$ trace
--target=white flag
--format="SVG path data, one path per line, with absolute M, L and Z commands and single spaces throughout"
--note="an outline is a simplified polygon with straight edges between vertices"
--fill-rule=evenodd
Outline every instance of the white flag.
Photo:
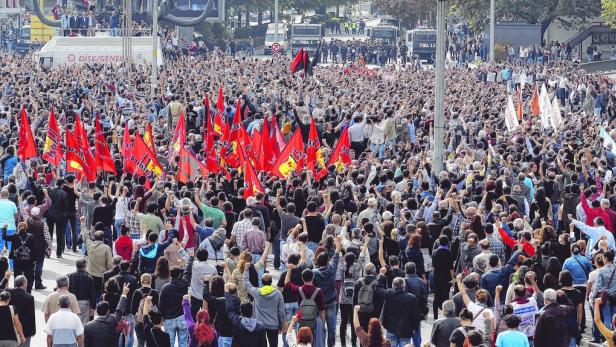
M 600 134 L 599 136 L 604 140 L 603 144 L 606 149 L 610 143 L 612 146 L 612 153 L 616 154 L 616 142 L 610 135 L 603 126 L 600 130 Z
M 509 95 L 508 100 L 507 106 L 505 112 L 505 123 L 509 131 L 512 131 L 520 127 L 517 117 L 512 97 L 513 96 Z
M 549 120 L 552 106 L 548 94 L 547 89 L 544 83 L 541 88 L 539 99 L 540 104 L 541 118 L 542 127 L 545 129 L 550 129 L 550 122 Z
M 563 125 L 563 121 L 560 110 L 560 103 L 557 97 L 555 96 L 552 103 L 552 109 L 550 113 L 550 120 L 552 127 L 556 130 L 561 129 L 559 128 Z

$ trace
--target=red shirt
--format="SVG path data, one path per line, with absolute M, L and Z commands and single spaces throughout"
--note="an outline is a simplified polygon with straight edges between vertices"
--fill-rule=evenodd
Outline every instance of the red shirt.
M 120 236 L 115 242 L 115 248 L 117 255 L 121 256 L 124 260 L 129 261 L 131 261 L 132 254 L 133 248 L 133 241 L 129 236 L 125 235 L 124 236 Z
M 594 226 L 594 218 L 600 217 L 604 220 L 606 229 L 612 232 L 614 231 L 612 222 L 610 216 L 600 207 L 595 208 L 588 205 L 588 201 L 585 196 L 583 192 L 581 192 L 581 203 L 584 211 L 586 215 L 586 224 L 590 226 Z
M 498 228 L 498 231 L 504 243 L 510 248 L 512 248 L 518 245 L 518 242 L 515 240 L 505 232 L 503 228 Z M 528 242 L 524 242 L 523 245 L 523 249 L 525 253 L 532 257 L 535 255 L 535 249 L 533 245 Z

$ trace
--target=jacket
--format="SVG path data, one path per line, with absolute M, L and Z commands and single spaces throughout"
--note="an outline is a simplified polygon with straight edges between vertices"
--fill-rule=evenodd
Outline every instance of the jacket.
M 337 298 L 336 287 L 336 272 L 338 267 L 338 263 L 340 258 L 340 254 L 338 251 L 332 258 L 330 263 L 327 267 L 320 268 L 313 270 L 314 276 L 314 282 L 315 286 L 319 287 L 323 292 L 325 305 L 335 302 Z
M 419 323 L 421 319 L 420 314 L 420 309 L 415 295 L 409 293 L 404 289 L 385 289 L 386 280 L 384 276 L 380 275 L 377 280 L 377 285 L 375 288 L 375 294 L 383 299 L 383 308 L 381 313 L 380 320 L 384 328 L 389 332 L 394 334 L 400 338 L 408 338 L 413 337 L 419 328 Z
M 102 317 L 98 317 L 84 325 L 84 347 L 104 347 L 116 345 L 118 344 L 119 335 L 116 331 L 116 327 L 126 311 L 128 303 L 128 299 L 126 296 L 122 296 L 117 306 L 115 313 Z
M 104 273 L 112 268 L 112 252 L 110 247 L 101 240 L 91 241 L 88 229 L 84 222 L 81 226 L 83 241 L 86 245 L 88 252 L 87 272 L 94 277 L 102 278 Z
M 534 346 L 543 346 L 564 347 L 569 346 L 570 340 L 568 325 L 567 323 L 568 315 L 574 312 L 573 306 L 567 306 L 556 303 L 551 303 L 540 310 L 536 325 L 534 339 Z
M 430 341 L 434 346 L 439 347 L 449 347 L 450 345 L 449 340 L 453 331 L 461 326 L 460 321 L 458 317 L 444 317 L 436 320 L 433 326 Z
M 509 278 L 511 274 L 514 270 L 514 267 L 517 263 L 521 252 L 517 251 L 513 253 L 508 263 L 503 266 L 503 267 L 489 271 L 481 276 L 480 284 L 481 288 L 486 289 L 490 295 L 491 299 L 495 297 L 495 290 L 498 285 L 502 285 L 503 289 L 501 293 L 501 302 L 504 302 L 506 292 L 509 285 Z
M 358 295 L 363 283 L 359 282 L 362 281 L 367 285 L 371 284 L 372 282 L 378 279 L 373 275 L 368 275 L 361 278 L 357 282 L 355 286 L 354 291 L 353 305 L 358 305 Z M 382 297 L 375 295 L 374 296 L 373 300 L 374 310 L 369 316 L 370 317 L 378 318 L 382 308 L 383 302 Z M 375 292 L 377 287 L 378 283 L 375 286 Z M 362 315 L 360 312 L 360 317 Z
M 247 346 L 256 347 L 267 347 L 266 331 L 263 325 L 254 318 L 251 318 L 239 316 L 234 308 L 233 298 L 229 296 L 226 299 L 227 313 L 234 327 L 232 343 L 231 347 L 243 347 Z
M 164 251 L 167 247 L 173 243 L 173 239 L 170 238 L 166 241 L 162 243 L 157 243 L 146 245 L 140 248 L 137 253 L 138 261 L 138 270 L 139 274 L 149 273 L 153 274 L 155 270 L 156 263 L 159 257 L 163 255 Z
M 203 286 L 203 297 L 206 302 L 207 300 L 209 316 L 213 318 L 213 323 L 219 336 L 226 337 L 232 337 L 234 330 L 233 322 L 230 319 L 227 313 L 227 305 L 230 305 L 231 309 L 235 312 L 239 311 L 240 301 L 238 297 L 227 293 L 222 297 L 214 297 L 209 292 L 209 284 Z M 230 297 L 227 303 L 226 297 Z
M 14 254 L 16 249 L 23 245 L 30 249 L 30 255 L 35 245 L 33 235 L 27 232 L 23 233 L 18 233 L 11 235 L 7 235 L 7 231 L 4 227 L 2 230 L 2 239 L 12 242 L 12 246 L 9 255 L 9 259 L 14 259 Z M 31 255 L 30 260 L 32 261 L 35 259 Z
M 424 317 L 424 319 L 428 312 L 428 290 L 426 285 L 423 280 L 416 275 L 408 275 L 405 277 L 406 287 L 406 291 L 411 294 L 415 295 L 417 299 L 420 311 Z
M 565 260 L 563 264 L 563 270 L 569 270 L 573 278 L 573 286 L 581 285 L 585 285 L 588 279 L 589 274 L 593 270 L 592 265 L 588 259 L 584 256 L 580 254 L 576 254 L 578 255 L 573 255 Z
M 190 274 L 190 283 L 189 294 L 193 297 L 199 300 L 203 300 L 203 280 L 207 274 L 208 275 L 214 276 L 218 274 L 217 269 L 206 261 L 199 261 L 195 262 L 193 258 L 190 258 L 186 267 Z
M 251 285 L 249 278 L 249 267 L 245 267 L 245 270 L 243 274 L 243 281 L 246 291 L 254 298 L 255 318 L 267 329 L 273 330 L 276 329 L 282 329 L 285 318 L 285 309 L 284 300 L 281 292 L 271 285 L 258 288 Z
M 182 277 L 171 281 L 163 285 L 160 291 L 159 302 L 159 311 L 164 319 L 173 319 L 183 315 L 182 301 L 184 296 L 187 292 L 189 284 L 188 283 L 188 272 L 185 270 Z
M 15 312 L 19 317 L 23 330 L 24 335 L 28 337 L 36 335 L 35 306 L 34 297 L 22 288 L 13 288 L 11 289 L 7 289 L 11 295 L 9 304 L 15 307 Z

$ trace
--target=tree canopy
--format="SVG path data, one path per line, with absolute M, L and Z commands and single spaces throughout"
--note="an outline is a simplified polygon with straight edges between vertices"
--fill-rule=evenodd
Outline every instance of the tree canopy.
M 601 1 L 602 9 L 602 16 L 606 22 L 608 24 L 612 27 L 616 28 L 616 0 L 603 0 Z

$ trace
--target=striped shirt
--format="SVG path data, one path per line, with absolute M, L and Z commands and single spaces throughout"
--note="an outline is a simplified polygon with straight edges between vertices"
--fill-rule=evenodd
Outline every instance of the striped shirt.
M 240 247 L 240 251 L 245 249 L 241 247 L 241 243 L 244 237 L 245 233 L 252 229 L 252 224 L 251 220 L 247 219 L 244 219 L 240 221 L 235 223 L 233 227 L 231 235 L 235 236 L 235 240 L 236 244 Z
M 245 233 L 243 238 L 240 243 L 240 248 L 245 249 L 251 253 L 258 254 L 262 254 L 265 247 L 266 237 L 264 232 L 257 228 L 252 228 Z

